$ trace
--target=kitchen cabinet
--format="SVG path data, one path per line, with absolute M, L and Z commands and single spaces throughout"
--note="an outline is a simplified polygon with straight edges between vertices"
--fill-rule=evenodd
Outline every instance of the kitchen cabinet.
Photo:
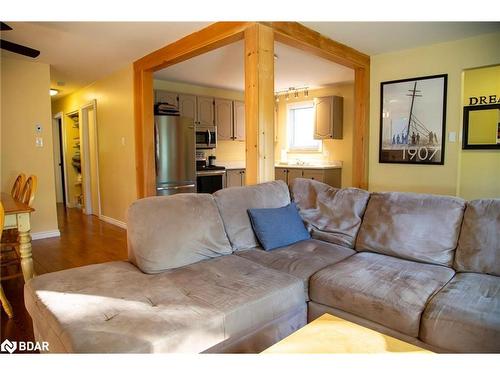
M 314 99 L 315 107 L 315 116 L 314 139 L 342 139 L 343 135 L 343 98 L 338 96 L 328 96 L 324 97 L 319 97 Z
M 214 111 L 214 97 L 209 97 L 197 96 L 197 124 L 201 126 L 214 126 L 215 122 Z
M 288 184 L 289 184 L 296 178 L 303 178 L 316 180 L 327 184 L 333 187 L 340 188 L 341 186 L 341 168 L 333 168 L 317 169 L 307 168 L 275 167 L 275 180 L 281 180 Z
M 233 140 L 233 103 L 231 100 L 219 99 L 215 99 L 215 124 L 217 127 L 217 140 Z
M 215 99 L 215 122 L 217 126 L 217 134 L 218 140 L 230 140 L 245 141 L 245 109 L 244 102 L 219 99 Z
M 302 178 L 303 176 L 303 170 L 299 169 L 297 169 L 289 168 L 287 174 L 288 183 L 290 183 L 296 178 Z
M 288 184 L 288 179 L 287 175 L 288 171 L 286 168 L 277 168 L 279 167 L 275 168 L 275 180 L 281 180 Z
M 158 103 L 166 103 L 177 106 L 178 108 L 178 94 L 163 90 L 155 90 L 155 104 Z
M 231 187 L 246 186 L 245 169 L 228 169 L 230 170 L 226 170 L 226 187 Z
M 245 141 L 245 106 L 244 102 L 238 101 L 233 101 L 233 116 L 234 120 L 233 125 L 233 139 L 239 141 Z
M 195 95 L 181 94 L 178 95 L 179 111 L 181 116 L 192 118 L 195 121 L 197 121 L 197 107 L 196 102 L 197 104 L 197 99 Z

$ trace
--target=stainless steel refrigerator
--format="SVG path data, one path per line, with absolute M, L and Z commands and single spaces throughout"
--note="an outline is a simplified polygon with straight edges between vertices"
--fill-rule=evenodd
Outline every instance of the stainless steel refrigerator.
M 193 118 L 183 117 L 178 115 L 162 114 L 156 114 L 155 119 L 156 182 L 156 187 L 157 195 L 170 195 L 180 193 L 196 193 L 196 172 L 195 149 L 195 130 Z

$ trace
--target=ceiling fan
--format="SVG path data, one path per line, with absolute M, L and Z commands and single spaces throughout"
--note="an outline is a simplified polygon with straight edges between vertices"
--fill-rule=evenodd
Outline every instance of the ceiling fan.
M 15 53 L 23 55 L 28 57 L 35 58 L 40 55 L 40 51 L 15 43 L 2 39 L 0 39 L 0 48 Z M 0 21 L 0 31 L 8 31 L 13 29 L 5 23 Z

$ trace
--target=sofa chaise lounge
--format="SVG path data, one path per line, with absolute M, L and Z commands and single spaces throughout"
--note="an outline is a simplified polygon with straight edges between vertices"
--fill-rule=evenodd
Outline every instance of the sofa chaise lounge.
M 150 197 L 133 202 L 128 213 L 129 261 L 104 263 L 40 275 L 25 285 L 25 304 L 32 318 L 36 340 L 49 341 L 50 352 L 191 352 L 259 352 L 326 312 L 330 313 L 437 352 L 500 352 L 500 200 L 486 199 L 467 202 L 455 197 L 405 193 L 371 193 L 355 188 L 337 189 L 313 180 L 295 179 L 289 190 L 285 183 L 276 181 L 248 187 L 223 189 L 213 194 L 181 194 L 168 197 Z M 270 251 L 261 250 L 247 214 L 248 208 L 276 208 L 286 206 L 292 199 L 313 238 Z

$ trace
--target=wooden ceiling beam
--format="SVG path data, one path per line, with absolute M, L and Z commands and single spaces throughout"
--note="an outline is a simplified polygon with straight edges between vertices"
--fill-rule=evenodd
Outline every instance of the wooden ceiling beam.
M 264 56 L 272 49 L 270 44 L 262 40 L 254 46 L 251 42 L 255 35 L 266 35 L 266 41 L 275 40 L 355 70 L 355 110 L 353 150 L 353 185 L 366 188 L 368 172 L 368 137 L 369 79 L 370 57 L 356 50 L 334 41 L 296 22 L 217 22 L 149 54 L 134 62 L 134 90 L 135 102 L 137 189 L 139 198 L 155 194 L 154 144 L 153 121 L 153 72 L 211 51 L 242 39 L 247 35 L 246 52 L 259 50 L 259 45 Z M 254 136 L 258 136 L 272 134 L 269 128 L 270 118 L 267 111 L 274 103 L 274 98 L 271 94 L 273 85 L 273 74 L 269 69 L 274 62 L 262 56 L 258 59 L 254 56 L 245 56 L 246 98 L 252 110 L 247 110 L 246 114 Z M 253 145 L 268 145 L 260 150 L 247 150 L 247 157 L 258 160 L 252 160 L 254 168 L 249 170 L 253 183 L 269 179 L 273 172 L 268 173 L 269 168 L 258 168 L 260 158 L 264 158 L 271 166 L 272 158 L 263 157 L 270 148 L 267 136 Z M 255 32 L 255 25 L 265 26 L 269 29 L 256 27 L 262 32 Z M 272 28 L 272 36 L 268 31 Z
M 254 22 L 218 22 L 208 26 L 181 39 L 151 53 L 134 62 L 134 68 L 137 70 L 147 70 L 156 71 L 211 51 L 243 39 L 245 29 L 249 27 Z
M 317 32 L 297 22 L 261 22 L 269 26 L 274 29 L 276 41 L 283 43 L 337 63 L 354 69 L 359 68 L 364 68 L 370 66 L 370 58 L 369 56 L 354 49 L 324 36 Z

